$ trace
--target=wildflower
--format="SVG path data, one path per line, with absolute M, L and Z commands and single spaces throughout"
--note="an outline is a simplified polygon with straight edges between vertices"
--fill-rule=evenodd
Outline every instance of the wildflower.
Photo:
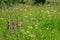
M 29 29 L 32 29 L 32 26 L 28 26 Z
M 8 17 L 8 29 L 10 29 L 10 17 Z
M 18 26 L 21 27 L 23 26 L 23 22 L 22 21 L 18 23 Z
M 16 27 L 17 27 L 16 23 L 13 22 L 12 24 L 14 32 L 16 32 Z

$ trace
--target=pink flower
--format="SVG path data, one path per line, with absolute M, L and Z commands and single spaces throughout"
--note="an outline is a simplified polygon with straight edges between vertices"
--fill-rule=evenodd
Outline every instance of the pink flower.
M 8 29 L 10 29 L 10 18 L 8 18 Z

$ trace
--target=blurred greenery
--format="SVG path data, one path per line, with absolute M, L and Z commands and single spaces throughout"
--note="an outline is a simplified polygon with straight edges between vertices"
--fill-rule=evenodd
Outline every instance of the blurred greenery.
M 41 3 L 42 1 L 43 4 L 48 1 L 55 2 L 60 2 L 60 0 L 0 0 L 0 7 L 4 7 L 13 6 L 13 5 L 18 3 L 21 4 L 22 3 L 23 4 L 27 3 L 28 4 L 39 3 Z
M 38 4 L 40 5 L 30 5 L 35 1 L 33 0 L 22 0 L 24 1 L 20 0 L 0 0 L 0 7 L 6 7 L 8 6 L 10 8 L 4 8 L 6 9 L 2 8 L 3 9 L 0 8 L 0 40 L 60 40 L 60 3 L 59 5 L 60 0 L 55 0 L 57 1 L 53 0 L 45 0 L 47 1 L 51 1 L 51 3 L 47 4 L 46 2 L 44 5 Z M 12 25 L 14 25 L 11 23 L 16 22 L 14 23 L 19 24 L 17 27 L 16 25 L 16 30 L 15 33 Z M 10 18 L 10 30 L 7 29 L 8 25 L 8 15 Z M 19 26 L 21 24 L 23 24 L 23 26 Z M 26 3 L 26 4 L 23 3 L 27 2 Z M 10 7 L 11 6 L 13 7 Z
M 14 6 L 7 9 L 2 9 L 2 10 L 0 10 L 0 40 L 60 40 L 60 5 L 56 5 L 56 4 L 45 4 L 43 6 L 39 4 L 39 6 L 36 5 L 26 4 L 24 5 L 24 4 L 16 4 L 16 5 L 14 5 Z M 12 23 L 13 21 L 17 23 L 22 23 L 23 25 L 21 28 L 20 26 L 17 26 L 16 31 L 15 33 L 13 29 Z M 10 30 L 7 30 L 7 20 L 8 20 L 8 15 L 10 16 L 10 23 L 11 25 L 10 25 Z M 23 23 L 22 22 L 23 22 Z

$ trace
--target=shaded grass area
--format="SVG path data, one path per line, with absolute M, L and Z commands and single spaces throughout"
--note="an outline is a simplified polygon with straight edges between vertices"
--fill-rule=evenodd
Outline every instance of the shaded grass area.
M 3 8 L 0 12 L 0 40 L 60 40 L 60 7 L 59 9 L 60 5 L 54 5 L 56 4 L 52 5 L 54 4 L 49 5 L 51 4 L 39 5 L 40 6 L 35 5 L 31 5 L 25 4 L 26 5 L 22 4 L 18 4 L 14 6 L 4 10 Z M 16 33 L 14 33 L 12 26 L 12 22 L 14 19 L 14 22 L 19 22 L 23 21 L 24 22 L 23 25 L 24 25 L 23 28 L 19 27 L 16 28 Z M 8 14 L 10 17 L 10 21 L 11 23 L 10 30 L 7 30 L 7 26 Z

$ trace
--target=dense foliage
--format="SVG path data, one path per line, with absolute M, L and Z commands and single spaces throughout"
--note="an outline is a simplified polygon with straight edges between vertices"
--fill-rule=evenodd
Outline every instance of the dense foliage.
M 40 3 L 44 4 L 46 0 L 35 0 L 35 3 Z
M 37 5 L 33 5 L 34 6 L 27 4 L 24 5 L 24 4 L 16 4 L 16 5 L 14 5 L 14 6 L 4 10 L 3 8 L 2 11 L 0 11 L 0 40 L 60 40 L 60 5 L 56 5 L 56 4 L 46 4 L 42 6 L 42 5 L 37 6 Z M 8 27 L 8 24 L 7 24 L 8 22 L 7 21 L 8 21 L 8 17 L 10 17 L 10 29 L 9 30 L 7 28 Z M 23 26 L 20 26 L 20 25 L 16 26 L 16 30 L 15 27 L 13 26 L 13 24 L 18 23 L 18 24 L 23 24 Z M 15 28 L 13 29 L 13 27 Z M 15 30 L 15 31 L 14 30 Z
M 28 4 L 28 2 L 32 3 L 33 2 L 38 3 L 42 2 L 44 5 L 45 1 L 46 0 L 0 0 L 0 7 L 5 6 L 12 6 L 12 5 L 17 3 L 21 3 L 25 4 L 26 1 Z
M 25 0 L 0 0 L 0 7 L 5 6 L 12 6 L 13 4 L 20 3 L 25 3 L 23 1 Z

